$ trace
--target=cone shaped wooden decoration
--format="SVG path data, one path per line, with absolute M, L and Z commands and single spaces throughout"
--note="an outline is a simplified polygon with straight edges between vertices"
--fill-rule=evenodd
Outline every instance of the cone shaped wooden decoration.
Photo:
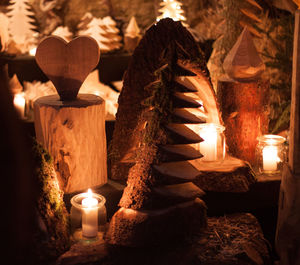
M 183 238 L 191 232 L 202 230 L 206 223 L 205 208 L 204 202 L 199 198 L 204 192 L 192 182 L 200 173 L 189 161 L 203 157 L 197 148 L 202 139 L 192 127 L 208 121 L 220 123 L 216 100 L 208 75 L 204 59 L 191 35 L 181 24 L 168 18 L 162 20 L 150 28 L 135 51 L 124 79 L 124 85 L 119 100 L 119 106 L 112 144 L 111 154 L 112 178 L 120 178 L 123 173 L 128 179 L 127 186 L 119 203 L 121 207 L 112 218 L 106 237 L 107 242 L 111 244 L 133 246 L 154 246 L 175 239 Z M 204 110 L 198 109 L 203 105 L 208 107 Z M 172 220 L 175 215 L 177 220 Z
M 67 100 L 74 100 L 77 96 L 79 90 L 82 84 L 88 75 L 97 65 L 99 61 L 100 53 L 99 47 L 96 41 L 92 38 L 85 36 L 78 37 L 68 43 L 63 39 L 57 36 L 52 36 L 44 39 L 39 45 L 37 49 L 35 58 L 37 63 L 42 70 L 53 83 L 62 101 Z
M 245 27 L 235 44 L 224 60 L 223 67 L 228 76 L 233 79 L 242 82 L 248 82 L 257 79 L 262 74 L 265 69 L 265 66 L 260 57 L 254 45 L 250 31 Z

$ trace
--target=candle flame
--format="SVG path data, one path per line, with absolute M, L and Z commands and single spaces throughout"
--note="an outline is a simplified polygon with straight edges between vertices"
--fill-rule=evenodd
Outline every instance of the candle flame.
M 29 53 L 31 56 L 35 56 L 37 48 L 36 47 L 31 49 L 30 49 Z
M 87 197 L 90 198 L 92 198 L 92 194 L 93 194 L 91 189 L 89 188 L 87 193 Z

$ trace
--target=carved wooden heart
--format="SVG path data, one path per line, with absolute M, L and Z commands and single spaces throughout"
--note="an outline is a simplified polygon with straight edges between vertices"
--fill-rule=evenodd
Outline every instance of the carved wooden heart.
M 53 83 L 62 101 L 63 100 L 75 100 L 82 84 L 88 75 L 98 64 L 100 55 L 100 50 L 96 41 L 92 38 L 85 36 L 78 37 L 68 43 L 62 38 L 56 36 L 52 36 L 44 39 L 37 48 L 35 58 L 37 63 L 41 69 Z

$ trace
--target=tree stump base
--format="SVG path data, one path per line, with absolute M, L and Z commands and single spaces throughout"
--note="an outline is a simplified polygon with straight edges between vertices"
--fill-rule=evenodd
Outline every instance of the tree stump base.
M 268 246 L 260 227 L 256 219 L 253 215 L 245 213 L 229 215 L 218 218 L 216 217 L 208 218 L 208 229 L 201 234 L 192 234 L 189 241 L 170 243 L 158 248 L 139 248 L 111 247 L 107 245 L 101 240 L 92 244 L 85 245 L 81 243 L 74 244 L 69 251 L 63 254 L 57 261 L 56 265 L 97 264 L 118 265 L 120 264 L 143 265 L 167 265 L 176 264 L 181 265 L 204 264 L 215 265 L 224 264 L 228 265 L 231 264 L 256 265 L 271 264 L 271 260 L 268 251 Z
M 269 120 L 268 116 L 269 112 L 268 101 L 269 103 L 269 82 L 258 79 L 258 80 L 250 82 L 239 82 L 229 79 L 224 79 L 219 81 L 218 80 L 217 95 L 218 103 L 219 103 L 225 128 L 226 143 L 229 149 L 229 153 L 233 156 L 249 162 L 253 165 L 255 162 L 255 150 L 257 143 L 257 137 L 265 133 L 267 133 Z
M 195 184 L 199 187 L 205 191 L 222 192 L 240 193 L 249 192 L 250 186 L 256 182 L 255 174 L 252 169 L 249 163 L 233 157 L 227 156 L 222 163 L 216 163 L 212 162 L 208 163 L 200 162 L 202 160 L 189 161 L 199 172 L 199 174 L 193 182 Z
M 98 96 L 87 94 L 79 94 L 76 100 L 68 101 L 61 101 L 58 95 L 55 95 L 42 97 L 35 101 L 35 105 L 34 109 L 36 138 L 47 149 L 54 159 L 54 163 L 61 189 L 66 193 L 84 190 L 107 183 L 106 146 L 105 123 L 105 108 L 104 101 Z

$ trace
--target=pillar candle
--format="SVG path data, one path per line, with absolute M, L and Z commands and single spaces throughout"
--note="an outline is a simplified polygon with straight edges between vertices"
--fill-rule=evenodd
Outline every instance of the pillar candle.
M 83 209 L 82 210 L 82 235 L 85 237 L 96 237 L 98 233 L 98 209 L 97 204 L 98 206 L 98 201 L 97 199 L 92 197 L 92 193 L 90 189 L 89 189 L 87 194 L 87 198 L 83 199 L 82 202 Z

